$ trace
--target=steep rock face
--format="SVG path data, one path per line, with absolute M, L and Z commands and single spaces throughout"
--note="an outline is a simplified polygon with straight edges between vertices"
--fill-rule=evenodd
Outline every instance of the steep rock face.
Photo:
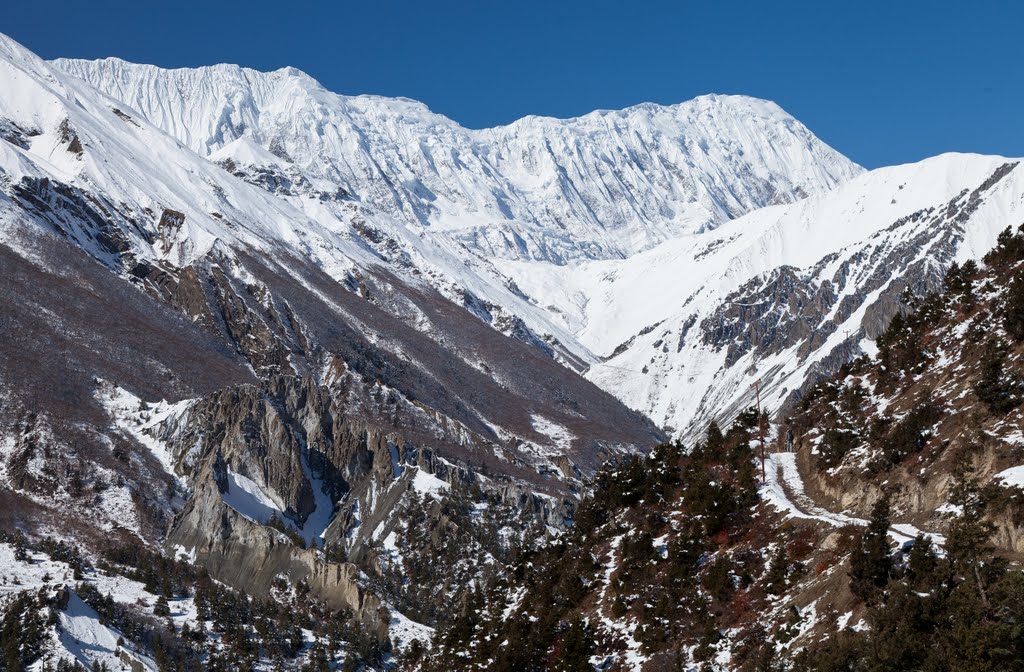
M 84 61 L 61 59 L 54 64 L 122 101 L 205 157 L 253 167 L 249 174 L 275 191 L 283 182 L 264 178 L 269 173 L 296 172 L 312 184 L 332 184 L 379 212 L 407 222 L 437 229 L 481 255 L 555 262 L 628 256 L 681 233 L 710 228 L 758 207 L 789 202 L 829 189 L 858 173 L 860 169 L 827 146 L 773 103 L 739 96 L 706 96 L 675 106 L 641 105 L 621 111 L 600 111 L 575 119 L 526 118 L 504 127 L 472 132 L 410 100 L 332 94 L 306 75 L 291 68 L 265 73 L 228 65 L 186 70 L 168 70 L 111 59 Z
M 186 269 L 178 282 L 153 270 L 143 278 L 146 290 L 174 305 L 190 305 L 199 322 L 212 315 L 211 326 L 264 376 L 263 384 L 226 388 L 186 404 L 143 432 L 166 448 L 170 470 L 184 479 L 192 493 L 166 539 L 167 549 L 198 549 L 194 557 L 222 581 L 244 590 L 265 590 L 279 573 L 293 582 L 305 581 L 313 592 L 336 605 L 355 610 L 374 629 L 376 608 L 356 608 L 353 595 L 362 595 L 365 585 L 349 581 L 352 571 L 333 568 L 341 558 L 352 559 L 373 574 L 378 544 L 403 522 L 401 512 L 410 493 L 424 481 L 445 489 L 482 489 L 504 506 L 540 523 L 562 528 L 575 507 L 565 487 L 583 476 L 572 460 L 588 465 L 602 458 L 582 442 L 575 451 L 566 443 L 556 454 L 487 424 L 474 414 L 486 409 L 419 390 L 422 375 L 383 349 L 360 338 L 326 334 L 317 322 L 308 323 L 298 316 L 324 315 L 332 310 L 291 294 L 258 268 L 267 285 L 240 269 L 244 260 Z M 302 377 L 274 374 L 262 366 L 266 352 L 289 352 L 288 364 L 313 373 Z M 531 371 L 529 388 L 513 377 L 506 378 L 500 397 L 514 393 L 544 398 L 538 370 Z M 355 293 L 349 319 L 379 321 L 381 313 L 366 313 L 367 299 Z M 596 432 L 579 436 L 615 452 L 622 447 L 609 441 L 622 430 Z M 556 387 L 550 392 L 573 408 L 583 408 L 569 390 Z M 479 346 L 498 334 L 481 325 L 483 339 L 462 333 Z M 391 291 L 366 276 L 367 294 Z M 176 298 L 180 293 L 209 302 L 204 309 Z M 279 533 L 266 526 L 270 523 L 293 534 L 291 542 L 280 542 Z M 467 462 L 487 471 L 486 479 L 459 463 Z M 400 338 L 399 324 L 391 321 L 390 338 Z M 551 362 L 551 372 L 566 375 L 566 370 Z M 291 548 L 298 538 L 310 549 Z M 545 413 L 551 417 L 557 405 L 547 404 Z M 416 352 L 412 342 L 405 342 L 406 353 Z M 576 413 L 567 426 L 586 418 Z M 519 345 L 539 361 L 549 361 Z M 500 361 L 487 359 L 497 372 Z M 448 388 L 468 393 L 465 385 Z M 486 377 L 468 368 L 474 379 Z
M 160 272 L 160 284 L 143 277 L 143 288 L 209 325 L 263 377 L 299 374 L 346 389 L 352 397 L 346 412 L 382 426 L 395 426 L 420 446 L 436 442 L 458 448 L 459 458 L 471 458 L 478 467 L 497 460 L 544 470 L 560 469 L 554 462 L 563 458 L 587 470 L 632 445 L 649 445 L 658 440 L 656 428 L 553 361 L 537 348 L 507 339 L 431 291 L 402 285 L 393 275 L 360 272 L 356 291 L 338 291 L 336 282 L 299 260 L 280 259 L 288 265 L 271 264 L 249 255 L 211 258 L 178 272 Z M 539 416 L 559 433 L 556 440 L 536 420 Z M 497 452 L 482 444 L 501 446 Z
M 0 298 L 4 343 L 0 351 L 0 495 L 3 499 L 0 527 L 33 532 L 42 528 L 88 543 L 101 543 L 126 535 L 157 540 L 166 528 L 167 517 L 173 514 L 173 487 L 158 458 L 131 437 L 112 430 L 110 416 L 96 398 L 97 380 L 114 380 L 146 399 L 187 398 L 209 394 L 222 386 L 255 381 L 245 362 L 213 335 L 167 305 L 139 291 L 98 264 L 65 239 L 27 227 L 0 245 L 0 271 L 5 286 Z
M 174 469 L 186 482 L 192 493 L 171 527 L 164 544 L 170 553 L 184 552 L 226 584 L 251 593 L 267 592 L 277 576 L 306 584 L 312 594 L 339 608 L 349 609 L 378 635 L 385 636 L 387 621 L 381 614 L 381 602 L 357 576 L 361 569 L 372 575 L 380 573 L 379 543 L 407 521 L 405 512 L 414 491 L 432 497 L 441 492 L 483 492 L 491 501 L 547 526 L 564 527 L 576 505 L 567 492 L 553 498 L 514 478 L 485 478 L 438 456 L 432 449 L 413 445 L 397 431 L 388 431 L 345 414 L 346 397 L 337 387 L 321 386 L 306 378 L 275 376 L 262 385 L 225 389 L 192 402 L 146 432 L 167 448 Z M 429 513 L 433 525 L 444 526 L 447 514 L 442 507 Z M 443 548 L 449 541 L 438 538 L 434 543 Z
M 389 430 L 350 414 L 352 397 L 336 382 L 321 386 L 309 378 L 277 376 L 260 385 L 229 388 L 189 403 L 188 408 L 149 430 L 151 436 L 167 445 L 176 472 L 190 481 L 213 478 L 222 494 L 230 490 L 229 482 L 235 474 L 264 492 L 283 522 L 303 533 L 309 543 L 319 545 L 342 544 L 350 549 L 366 539 L 383 517 L 396 502 L 388 502 L 387 493 L 395 487 L 401 495 L 410 485 L 410 478 L 422 471 L 449 485 L 483 487 L 504 499 L 535 509 L 526 499 L 530 487 L 506 477 L 491 481 L 438 456 L 435 449 L 411 443 L 397 427 Z M 566 502 L 559 507 L 543 506 L 536 510 L 552 525 L 564 524 L 557 516 L 571 513 L 572 504 Z M 488 442 L 482 437 L 474 437 L 481 446 Z M 561 488 L 556 481 L 550 487 Z
M 167 536 L 166 546 L 172 554 L 178 549 L 187 549 L 196 562 L 209 570 L 212 576 L 237 589 L 253 595 L 266 595 L 275 579 L 283 576 L 295 583 L 304 582 L 313 594 L 335 609 L 347 609 L 381 641 L 387 641 L 389 617 L 381 602 L 358 579 L 359 569 L 353 564 L 326 561 L 316 550 L 298 548 L 279 531 L 254 522 L 225 504 L 216 488 L 206 485 L 191 498 Z

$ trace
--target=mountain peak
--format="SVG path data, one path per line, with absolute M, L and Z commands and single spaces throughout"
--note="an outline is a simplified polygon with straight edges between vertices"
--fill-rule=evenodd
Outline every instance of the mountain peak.
M 277 156 L 287 156 L 308 181 L 329 180 L 369 208 L 415 226 L 431 226 L 486 257 L 537 259 L 561 264 L 574 259 L 624 258 L 682 233 L 707 230 L 754 209 L 827 191 L 862 171 L 771 102 L 749 97 L 713 94 L 668 107 L 647 103 L 616 111 L 601 110 L 571 120 L 529 116 L 505 126 L 472 131 L 410 99 L 336 95 L 292 67 L 265 74 L 233 66 L 165 71 L 116 61 L 55 60 L 54 65 L 123 101 L 205 157 L 245 135 Z

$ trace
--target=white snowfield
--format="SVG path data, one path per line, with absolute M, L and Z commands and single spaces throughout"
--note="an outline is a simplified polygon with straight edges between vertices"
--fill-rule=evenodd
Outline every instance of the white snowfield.
M 542 307 L 522 296 L 509 277 L 500 273 L 488 259 L 468 251 L 461 242 L 442 235 L 432 235 L 420 225 L 361 206 L 358 201 L 330 198 L 341 186 L 315 177 L 308 191 L 285 194 L 272 193 L 238 178 L 210 159 L 227 158 L 221 153 L 201 156 L 151 123 L 143 113 L 47 63 L 11 39 L 0 34 L 0 129 L 20 129 L 20 143 L 0 141 L 0 242 L 18 246 L 18 229 L 27 224 L 8 196 L 15 187 L 35 179 L 74 186 L 96 200 L 129 237 L 129 247 L 137 260 L 166 262 L 181 268 L 212 253 L 230 259 L 237 250 L 252 250 L 287 267 L 294 259 L 309 260 L 338 282 L 345 282 L 355 270 L 384 266 L 411 284 L 428 284 L 458 304 L 468 295 L 488 305 L 493 316 L 519 316 L 539 337 L 549 337 L 587 363 L 594 357 Z M 233 143 L 237 162 L 284 170 L 283 161 L 247 137 Z M 117 266 L 118 260 L 73 222 L 67 223 L 69 237 L 94 256 Z M 164 211 L 176 211 L 186 216 L 180 227 L 159 227 Z M 83 152 L 70 151 L 76 141 Z M 384 236 L 376 243 L 374 230 Z
M 172 404 L 164 400 L 154 403 L 147 403 L 128 391 L 106 381 L 101 381 L 95 395 L 97 400 L 105 409 L 113 420 L 114 426 L 133 438 L 140 444 L 148 449 L 168 474 L 174 477 L 183 487 L 186 483 L 177 473 L 174 456 L 163 441 L 156 436 L 156 432 L 162 424 L 186 412 L 194 400 L 186 400 Z
M 104 665 L 111 670 L 134 669 L 133 664 L 141 665 L 143 670 L 155 672 L 158 668 L 156 661 L 128 636 L 103 622 L 98 613 L 71 590 L 66 609 L 58 610 L 56 627 L 49 630 L 43 644 L 42 658 L 29 669 L 42 670 L 47 663 L 52 668 L 57 660 L 80 663 L 88 670 L 95 664 Z M 115 603 L 127 606 L 140 615 L 170 619 L 179 632 L 184 625 L 207 632 L 207 644 L 213 651 L 224 647 L 223 637 L 212 629 L 212 622 L 202 622 L 193 597 L 177 597 L 169 599 L 170 617 L 156 617 L 153 611 L 160 596 L 147 592 L 143 584 L 115 573 L 87 570 L 82 582 L 92 584 L 103 596 L 110 596 Z M 63 562 L 52 560 L 42 553 L 30 552 L 27 561 L 18 560 L 13 545 L 0 542 L 0 607 L 14 594 L 24 591 L 34 593 L 44 587 L 52 594 L 60 587 L 74 587 L 76 583 L 71 567 Z M 397 653 L 402 653 L 416 638 L 425 643 L 430 641 L 434 630 L 411 620 L 391 607 L 391 637 Z M 315 641 L 312 631 L 302 630 L 305 648 L 299 657 L 308 656 Z M 266 670 L 272 669 L 269 664 L 261 664 L 255 669 Z
M 77 661 L 90 670 L 93 663 L 103 664 L 112 670 L 127 669 L 126 658 L 141 665 L 144 670 L 157 670 L 156 663 L 120 632 L 102 623 L 98 613 L 73 592 L 69 596 L 67 608 L 57 612 L 57 628 L 50 631 L 43 645 L 43 658 L 30 669 L 41 670 L 48 661 L 52 667 L 56 660 Z M 26 560 L 18 560 L 13 546 L 7 543 L 0 543 L 0 604 L 15 593 L 26 591 L 36 592 L 44 586 L 55 593 L 58 587 L 75 585 L 71 567 L 63 562 L 51 560 L 45 554 L 30 552 Z M 143 606 L 150 614 L 157 597 L 146 592 L 141 584 L 119 576 L 90 572 L 85 579 L 96 586 L 103 595 L 110 595 L 117 603 Z M 172 616 L 178 626 L 187 621 L 193 626 L 197 624 L 191 598 L 173 601 Z M 120 638 L 126 640 L 123 645 L 117 645 Z
M 1000 157 L 948 154 L 918 163 L 880 169 L 859 175 L 831 192 L 787 206 L 766 207 L 723 224 L 713 231 L 681 236 L 628 259 L 599 261 L 571 267 L 529 266 L 529 272 L 514 274 L 520 287 L 538 299 L 559 306 L 583 343 L 598 353 L 608 353 L 643 328 L 661 320 L 695 312 L 704 304 L 733 291 L 748 281 L 785 265 L 806 270 L 827 256 L 850 246 L 860 249 L 869 238 L 903 217 L 930 206 L 943 205 L 964 188 L 974 189 L 1007 159 Z M 974 255 L 988 251 L 987 236 L 982 236 Z M 518 265 L 502 263 L 503 268 L 513 272 Z M 589 298 L 574 302 L 572 296 Z
M 534 429 L 540 434 L 548 438 L 556 449 L 563 454 L 567 453 L 576 437 L 565 427 L 539 414 L 531 414 L 531 423 Z
M 90 82 L 206 158 L 302 177 L 319 189 L 342 188 L 352 197 L 350 205 L 409 250 L 434 286 L 463 288 L 521 318 L 538 334 L 550 334 L 590 367 L 586 377 L 680 435 L 702 427 L 715 414 L 750 403 L 752 379 L 766 377 L 764 404 L 774 409 L 812 373 L 814 365 L 859 331 L 866 312 L 885 287 L 848 315 L 838 312 L 842 299 L 855 295 L 895 246 L 927 225 L 921 222 L 895 223 L 925 208 L 941 208 L 963 191 L 978 188 L 1007 158 L 949 154 L 918 163 L 865 172 L 835 152 L 773 103 L 740 96 L 706 96 L 674 106 L 644 105 L 564 120 L 530 117 L 497 129 L 469 130 L 411 100 L 334 94 L 294 68 L 265 73 L 228 65 L 173 71 L 106 58 L 100 61 L 58 60 L 56 67 Z M 744 285 L 762 286 L 783 267 L 817 287 L 832 281 L 836 291 L 831 337 L 809 345 L 805 339 L 775 356 L 748 353 L 726 367 L 727 348 L 707 345 L 700 329 Z M 1021 219 L 1021 169 L 1003 179 L 964 224 L 956 255 L 963 259 L 982 255 L 1002 228 Z M 316 221 L 345 221 L 337 205 L 298 195 L 281 197 Z M 512 282 L 527 298 L 508 290 Z
M 766 481 L 760 488 L 761 499 L 789 517 L 816 520 L 838 528 L 848 525 L 866 526 L 870 521 L 843 513 L 827 511 L 814 503 L 805 491 L 804 484 L 796 464 L 796 453 L 769 453 L 766 457 Z M 889 537 L 900 546 L 913 539 L 920 533 L 931 537 L 934 544 L 938 547 L 945 546 L 945 537 L 941 534 L 919 530 L 910 524 L 898 523 L 890 526 Z
M 284 515 L 284 509 L 278 498 L 271 492 L 247 477 L 228 468 L 227 473 L 227 491 L 221 495 L 224 502 L 235 511 L 254 522 L 263 524 L 275 516 L 284 523 L 288 520 Z
M 412 486 L 418 493 L 439 499 L 451 487 L 449 483 L 426 471 L 421 468 L 417 467 L 412 480 Z
M 103 624 L 97 612 L 79 598 L 77 594 L 71 593 L 67 609 L 58 613 L 59 639 L 64 649 L 77 661 L 83 663 L 98 663 L 107 665 L 109 669 L 119 669 L 126 665 L 117 653 L 122 649 L 117 642 L 124 637 L 120 633 Z M 151 659 L 134 652 L 131 658 L 147 670 L 158 670 L 158 665 Z
M 308 465 L 308 456 L 302 455 L 301 464 L 313 492 L 315 507 L 300 527 L 286 513 L 285 507 L 281 499 L 273 489 L 258 483 L 252 479 L 229 468 L 227 470 L 227 490 L 220 495 L 222 499 L 229 507 L 249 520 L 263 525 L 272 518 L 276 518 L 282 523 L 299 534 L 309 547 L 322 547 L 324 543 L 324 535 L 334 516 L 334 505 L 324 489 L 322 480 L 314 476 Z

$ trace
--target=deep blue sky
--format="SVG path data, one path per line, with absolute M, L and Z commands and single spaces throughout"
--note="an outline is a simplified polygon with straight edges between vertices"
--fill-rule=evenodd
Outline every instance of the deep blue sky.
M 143 0 L 77 2 L 11 2 L 4 8 L 0 29 L 44 57 L 117 57 L 169 67 L 231 62 L 264 70 L 294 65 L 341 94 L 372 93 L 414 98 L 469 127 L 497 125 L 528 114 L 573 116 L 599 108 L 617 108 L 645 101 L 675 103 L 708 92 L 748 94 L 775 100 L 838 150 L 868 167 L 916 160 L 949 150 L 1024 156 L 1024 3 L 1009 0 L 925 1 L 751 0 L 747 2 L 519 0 L 466 2 L 450 0 L 330 2 L 166 2 L 151 6 Z

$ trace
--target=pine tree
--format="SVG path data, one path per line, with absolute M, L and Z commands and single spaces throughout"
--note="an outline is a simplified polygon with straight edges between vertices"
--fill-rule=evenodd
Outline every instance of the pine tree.
M 322 642 L 317 641 L 311 649 L 307 662 L 301 669 L 305 672 L 330 672 L 330 667 L 325 646 Z
M 1018 407 L 1024 400 L 1024 383 L 1006 369 L 1006 364 L 1008 351 L 1006 346 L 997 336 L 988 340 L 981 362 L 981 377 L 974 383 L 974 390 L 979 399 L 983 402 L 993 414 L 1004 415 Z
M 706 435 L 705 454 L 708 459 L 716 459 L 720 456 L 724 442 L 724 437 L 720 428 L 717 422 L 712 420 L 707 429 Z
M 1018 342 L 1024 340 L 1024 278 L 1016 277 L 1010 285 L 1002 310 L 1004 328 L 1013 339 Z
M 712 597 L 721 602 L 727 602 L 734 591 L 732 576 L 732 565 L 728 556 L 723 554 L 710 564 L 702 582 L 704 587 Z
M 985 519 L 985 503 L 980 494 L 980 488 L 966 450 L 959 458 L 955 466 L 954 476 L 955 480 L 950 497 L 950 502 L 959 508 L 961 513 L 951 522 L 946 541 L 947 556 L 952 571 L 967 580 L 976 583 L 981 599 L 986 599 L 983 583 L 980 575 L 982 558 L 991 555 L 990 540 L 994 532 L 994 525 Z
M 160 595 L 157 600 L 154 607 L 154 615 L 160 617 L 167 617 L 171 615 L 169 604 L 167 599 L 164 595 Z
M 877 501 L 872 510 L 871 518 L 850 560 L 850 587 L 853 594 L 870 604 L 876 601 L 888 583 L 891 569 L 890 546 L 888 531 L 890 524 L 890 501 L 886 495 Z
M 977 264 L 973 260 L 969 260 L 962 266 L 954 262 L 945 276 L 945 289 L 949 295 L 963 305 L 968 306 L 974 304 L 974 293 L 973 278 L 978 272 Z
M 154 660 L 157 665 L 158 672 L 168 672 L 173 669 L 173 665 L 167 653 L 163 640 L 160 635 L 156 635 L 153 644 Z
M 15 558 L 17 561 L 31 564 L 31 558 L 28 553 L 27 548 L 28 540 L 20 530 L 15 535 L 14 540 L 15 554 Z
M 769 594 L 776 595 L 780 595 L 784 593 L 787 587 L 787 582 L 789 566 L 789 561 L 784 543 L 780 543 L 776 549 L 764 578 L 765 589 Z
M 7 606 L 0 624 L 0 669 L 9 670 L 24 670 L 39 657 L 44 633 L 44 621 L 40 614 L 37 602 L 27 591 L 19 594 Z
M 1001 266 L 1010 264 L 1024 258 L 1024 234 L 1024 225 L 1022 225 L 1015 234 L 1009 225 L 997 236 L 997 246 L 983 257 L 984 261 L 990 266 Z
M 589 660 L 593 650 L 593 644 L 584 624 L 580 619 L 575 618 L 564 636 L 558 659 L 552 668 L 553 672 L 592 672 L 593 668 L 590 664 Z
M 919 533 L 913 543 L 908 557 L 906 579 L 911 587 L 918 590 L 927 590 L 936 580 L 936 572 L 938 568 L 938 559 L 934 551 L 931 537 Z

